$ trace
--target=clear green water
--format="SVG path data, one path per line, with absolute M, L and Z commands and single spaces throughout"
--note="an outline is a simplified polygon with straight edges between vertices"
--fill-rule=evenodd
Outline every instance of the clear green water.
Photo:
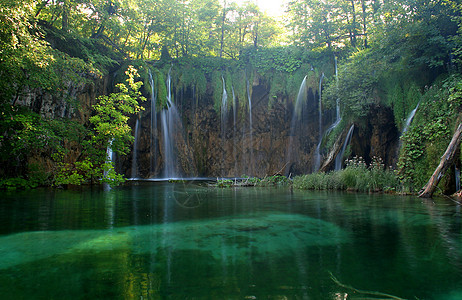
M 415 197 L 337 193 L 319 193 L 266 188 L 217 189 L 194 184 L 143 183 L 111 190 L 89 189 L 78 191 L 41 191 L 6 193 L 0 194 L 0 299 L 334 299 L 375 299 L 371 295 L 359 294 L 337 284 L 330 278 L 330 272 L 342 283 L 362 290 L 377 291 L 409 299 L 462 299 L 462 242 L 460 206 L 449 200 L 424 201 Z

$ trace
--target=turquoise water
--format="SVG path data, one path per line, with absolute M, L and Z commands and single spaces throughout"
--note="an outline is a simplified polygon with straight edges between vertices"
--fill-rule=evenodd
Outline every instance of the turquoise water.
M 284 188 L 253 188 L 217 189 L 194 183 L 176 184 L 165 183 L 140 183 L 107 191 L 87 188 L 79 191 L 41 190 L 26 192 L 3 193 L 0 198 L 0 299 L 336 299 L 386 299 L 365 291 L 384 293 L 407 299 L 462 299 L 462 243 L 460 206 L 447 199 L 427 200 L 400 196 L 296 191 Z M 363 291 L 359 293 L 347 286 Z M 333 281 L 331 274 L 340 281 Z

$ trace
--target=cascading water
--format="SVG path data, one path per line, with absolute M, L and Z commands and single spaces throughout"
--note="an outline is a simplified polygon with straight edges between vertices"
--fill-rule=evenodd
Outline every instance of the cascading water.
M 250 151 L 249 158 L 249 175 L 252 174 L 253 158 L 253 130 L 252 111 L 252 104 L 250 90 L 250 86 L 248 78 L 247 80 L 247 93 L 248 99 L 249 119 L 249 137 L 250 141 L 249 146 Z
M 114 159 L 115 157 L 113 156 L 115 156 L 112 150 L 112 146 L 113 140 L 110 140 L 107 148 L 106 155 L 106 163 L 113 163 L 115 159 Z M 108 173 L 108 170 L 105 170 L 103 175 L 105 176 L 103 177 L 107 177 Z
M 323 135 L 322 132 L 322 82 L 324 78 L 324 73 L 322 73 L 322 74 L 319 81 L 319 97 L 318 120 L 318 124 L 319 138 L 315 153 L 314 162 L 314 171 L 316 172 L 319 170 L 321 161 L 320 147 L 321 147 Z
M 338 126 L 342 119 L 341 120 L 340 107 L 340 100 L 338 97 L 336 100 L 336 119 L 333 124 L 331 124 L 327 130 L 326 129 L 325 135 L 327 135 L 334 129 Z M 335 69 L 336 83 L 337 89 L 338 87 L 338 75 L 337 58 L 338 57 L 334 56 L 334 63 Z
M 157 122 L 156 105 L 157 97 L 155 87 L 155 83 L 152 76 L 151 70 L 149 70 L 149 78 L 151 86 L 151 91 L 152 95 L 151 96 L 151 148 L 150 153 L 151 151 L 150 171 L 151 175 L 155 174 L 156 168 L 157 154 L 156 156 L 157 142 Z
M 324 73 L 322 73 L 322 74 L 319 81 L 319 100 L 318 115 L 319 117 L 318 122 L 319 136 L 320 141 L 322 137 L 322 82 L 324 78 Z
M 221 113 L 221 129 L 222 149 L 222 174 L 224 173 L 224 169 L 226 150 L 225 152 L 226 134 L 226 127 L 228 108 L 228 104 L 227 102 L 228 98 L 226 88 L 225 80 L 223 76 L 222 75 L 223 90 L 222 94 Z
M 293 148 L 293 139 L 297 123 L 301 120 L 301 112 L 303 103 L 307 98 L 307 91 L 306 84 L 307 76 L 305 76 L 300 86 L 296 101 L 294 106 L 294 110 L 291 122 L 289 138 L 289 143 L 287 151 L 287 164 L 291 164 L 294 157 Z M 288 176 L 290 171 L 290 167 L 286 168 L 285 175 Z
M 307 88 L 306 84 L 307 76 L 305 76 L 300 86 L 295 105 L 294 110 L 294 114 L 292 119 L 292 123 L 291 125 L 301 118 L 301 112 L 303 103 L 307 98 Z M 293 126 L 291 126 L 291 129 L 293 129 Z
M 403 128 L 402 134 L 403 134 L 408 130 L 413 119 L 420 104 L 420 100 L 419 102 L 415 108 L 411 111 L 406 120 L 405 124 Z
M 176 134 L 176 127 L 181 121 L 177 109 L 172 100 L 171 93 L 171 68 L 168 73 L 166 85 L 167 85 L 167 109 L 163 109 L 161 113 L 161 120 L 162 130 L 164 142 L 164 151 L 163 155 L 164 161 L 164 165 L 163 178 L 174 178 L 178 177 L 176 169 L 176 160 L 174 145 L 174 141 Z
M 415 108 L 410 112 L 407 118 L 400 136 L 407 132 L 417 111 L 420 104 L 420 101 L 419 101 Z M 399 152 L 402 146 L 402 140 L 400 137 L 399 141 L 398 146 L 396 149 L 396 155 L 399 156 Z
M 135 134 L 134 136 L 135 138 L 133 146 L 132 157 L 131 177 L 133 179 L 134 179 L 138 178 L 138 149 L 139 139 L 140 121 L 138 117 L 136 120 L 135 130 Z
M 233 143 L 235 147 L 237 144 L 236 126 L 237 120 L 237 105 L 235 93 L 233 85 L 232 88 L 232 98 L 233 118 Z M 235 148 L 233 148 L 234 161 L 235 165 L 235 172 L 237 172 L 237 152 Z
M 341 117 L 340 106 L 340 100 L 338 97 L 336 100 L 336 118 L 334 122 L 329 126 L 323 135 L 319 143 L 317 148 L 316 153 L 320 153 L 320 148 L 322 141 L 323 138 L 331 133 L 331 131 L 335 129 L 340 123 L 342 119 Z M 335 73 L 336 81 L 336 85 L 338 89 L 338 73 L 337 58 L 335 55 L 334 58 Z M 315 171 L 319 171 L 320 161 L 316 161 L 317 165 L 315 167 Z
M 341 150 L 338 154 L 335 160 L 335 170 L 338 171 L 342 169 L 343 158 L 346 148 L 349 144 L 351 140 L 352 135 L 354 130 L 354 123 L 350 128 L 348 132 Z

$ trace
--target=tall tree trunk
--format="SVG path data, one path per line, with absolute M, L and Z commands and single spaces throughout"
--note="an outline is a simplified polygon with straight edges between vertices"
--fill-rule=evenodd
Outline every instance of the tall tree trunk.
M 352 12 L 352 29 L 351 31 L 352 35 L 350 38 L 352 47 L 356 47 L 356 35 L 357 37 L 356 30 L 356 18 L 355 5 L 353 0 L 350 0 Z
M 329 31 L 329 24 L 327 18 L 325 16 L 323 17 L 324 23 L 325 25 L 323 29 L 322 29 L 325 35 L 325 42 L 326 42 L 328 46 L 329 52 L 332 52 L 332 42 Z
M 41 12 L 43 8 L 47 5 L 50 0 L 46 0 L 42 1 L 42 2 L 38 8 L 36 14 L 35 13 L 35 18 L 37 18 Z
M 69 0 L 64 0 L 62 14 L 62 30 L 66 32 L 68 32 L 69 18 Z
M 255 26 L 254 43 L 254 47 L 257 48 L 258 46 L 258 27 L 259 23 L 258 20 Z
M 223 12 L 222 18 L 221 35 L 220 48 L 219 57 L 222 58 L 223 51 L 224 45 L 224 29 L 226 14 L 226 1 L 224 1 Z
M 461 141 L 462 135 L 462 123 L 460 123 L 457 128 L 447 149 L 441 159 L 440 163 L 427 183 L 424 187 L 418 197 L 427 198 L 431 198 L 440 180 L 443 176 L 449 167 L 453 165 L 455 157 Z
M 367 35 L 367 18 L 366 5 L 365 0 L 361 0 L 362 10 L 363 26 L 364 44 L 364 48 L 368 48 Z
M 144 59 L 144 52 L 146 48 L 148 42 L 151 35 L 152 31 L 149 29 L 144 40 L 142 47 L 140 51 L 137 56 L 137 60 L 141 55 L 141 59 Z

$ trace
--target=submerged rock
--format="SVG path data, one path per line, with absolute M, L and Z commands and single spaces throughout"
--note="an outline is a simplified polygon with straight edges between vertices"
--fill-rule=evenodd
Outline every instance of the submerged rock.
M 97 253 L 105 251 L 129 251 L 135 254 L 155 254 L 166 250 L 177 251 L 193 250 L 202 252 L 214 259 L 223 260 L 229 259 L 245 261 L 251 255 L 257 255 L 263 258 L 269 255 L 281 256 L 301 248 L 312 247 L 332 246 L 348 242 L 350 238 L 348 233 L 332 223 L 302 215 L 272 212 L 207 220 L 191 221 L 116 228 L 106 230 L 46 231 L 21 233 L 0 237 L 0 269 L 5 269 L 58 255 L 77 255 L 81 253 Z

